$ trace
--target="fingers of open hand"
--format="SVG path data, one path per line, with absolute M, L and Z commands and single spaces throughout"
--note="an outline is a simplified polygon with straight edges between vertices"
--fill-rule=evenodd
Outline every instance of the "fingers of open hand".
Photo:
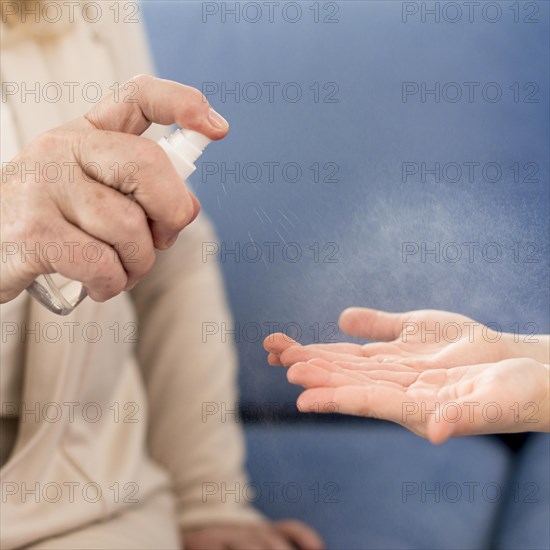
M 281 333 L 275 333 L 268 336 L 264 341 L 264 348 L 269 352 L 268 359 L 269 364 L 275 366 L 289 366 L 298 361 L 304 361 L 318 357 L 330 360 L 347 359 L 354 361 L 366 360 L 360 356 L 362 347 L 356 344 L 341 343 L 321 344 L 312 344 L 307 346 L 303 346 L 291 338 Z
M 419 374 L 397 366 L 392 369 L 388 369 L 381 365 L 368 364 L 361 368 L 354 364 L 339 362 L 330 362 L 320 359 L 313 359 L 306 362 L 298 362 L 289 368 L 287 377 L 290 382 L 301 385 L 307 388 L 323 386 L 364 385 L 379 384 L 401 390 L 405 389 L 418 380 Z
M 300 362 L 296 363 L 290 367 L 287 373 L 287 379 L 292 383 L 300 385 L 306 388 L 319 387 L 332 387 L 348 385 L 360 385 L 368 382 L 368 380 L 363 382 L 349 374 L 343 369 L 331 363 L 319 359 L 315 359 L 308 362 Z
M 310 350 L 327 351 L 333 353 L 348 355 L 353 355 L 361 357 L 365 356 L 364 355 L 364 346 L 352 343 L 342 342 L 336 342 L 334 343 L 327 343 L 311 344 L 307 346 Z
M 279 358 L 279 354 L 269 353 L 268 356 L 267 361 L 268 359 L 268 364 L 272 366 L 282 366 L 282 364 Z
M 264 345 L 264 349 L 272 354 L 279 355 L 290 346 L 299 346 L 300 344 L 285 334 L 283 333 L 272 333 L 265 338 L 263 343 Z
M 385 419 L 402 424 L 402 404 L 404 400 L 404 392 L 388 387 L 374 384 L 366 386 L 356 386 L 320 387 L 305 390 L 298 398 L 297 406 L 300 411 L 332 412 Z
M 346 361 L 359 364 L 368 360 L 355 354 L 338 353 L 317 348 L 313 345 L 309 346 L 293 345 L 295 346 L 290 346 L 280 354 L 280 361 L 285 366 L 290 366 L 294 363 L 308 361 L 312 359 L 323 359 L 327 361 Z
M 339 319 L 339 325 L 342 331 L 353 336 L 367 339 L 388 341 L 396 339 L 402 331 L 403 322 L 407 314 L 399 313 L 391 313 L 367 308 L 357 307 L 351 307 L 342 312 Z

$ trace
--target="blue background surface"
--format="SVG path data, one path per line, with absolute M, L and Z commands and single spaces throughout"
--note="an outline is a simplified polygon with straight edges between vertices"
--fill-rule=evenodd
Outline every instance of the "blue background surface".
M 205 210 L 215 222 L 222 245 L 241 248 L 240 262 L 230 254 L 220 257 L 239 334 L 240 382 L 245 418 L 254 418 L 258 409 L 287 413 L 269 422 L 247 422 L 248 466 L 253 482 L 299 483 L 305 497 L 295 505 L 285 499 L 268 502 L 264 496 L 255 504 L 271 517 L 297 516 L 319 529 L 330 548 L 493 548 L 492 534 L 499 532 L 499 548 L 548 546 L 549 536 L 526 504 L 510 513 L 533 521 L 498 521 L 499 506 L 478 498 L 472 503 L 426 505 L 415 500 L 404 505 L 399 487 L 408 480 L 422 480 L 429 486 L 450 481 L 506 484 L 513 464 L 501 444 L 490 438 L 473 438 L 451 441 L 437 449 L 401 428 L 369 420 L 294 418 L 294 399 L 300 390 L 288 384 L 282 369 L 268 367 L 261 343 L 271 325 L 295 335 L 298 326 L 303 342 L 330 341 L 339 312 L 349 305 L 363 305 L 395 311 L 434 307 L 462 312 L 484 323 L 498 323 L 503 331 L 549 332 L 549 274 L 547 241 L 549 226 L 549 2 L 536 2 L 538 23 L 522 22 L 530 16 L 525 3 L 519 3 L 519 23 L 514 22 L 513 2 L 499 2 L 501 19 L 491 24 L 478 9 L 471 23 L 465 11 L 457 24 L 414 15 L 403 22 L 403 2 L 356 1 L 319 4 L 321 18 L 338 19 L 335 23 L 314 22 L 313 2 L 301 2 L 302 15 L 294 24 L 284 20 L 279 7 L 270 23 L 265 4 L 260 22 L 246 22 L 257 13 L 250 7 L 238 23 L 230 13 L 222 20 L 222 2 L 154 2 L 142 5 L 159 75 L 207 90 L 205 83 L 242 89 L 239 97 L 209 93 L 209 102 L 231 122 L 231 133 L 223 143 L 210 145 L 191 180 Z M 202 173 L 207 167 L 270 163 L 298 163 L 303 176 L 293 184 L 277 170 L 270 183 L 266 166 L 258 183 Z M 478 82 L 473 101 L 420 100 L 420 93 L 403 101 L 402 82 L 420 84 Z M 458 163 L 465 171 L 458 182 L 401 176 L 403 162 L 434 164 Z M 539 480 L 541 491 L 537 512 L 547 515 L 548 481 L 536 471 L 547 468 L 549 438 L 541 435 L 532 445 L 541 445 L 534 458 L 526 453 L 528 481 Z M 461 243 L 462 259 L 452 262 L 454 249 L 449 246 L 436 263 L 433 255 L 402 257 L 405 242 L 435 244 Z M 338 486 L 338 504 L 311 500 L 310 485 Z M 492 103 L 482 99 L 481 88 L 492 81 L 502 89 L 502 100 Z M 320 172 L 323 179 L 336 164 L 335 182 L 314 182 L 310 165 L 333 163 Z M 298 83 L 304 95 L 295 103 L 283 99 L 282 90 L 287 83 Z M 293 264 L 281 254 L 286 242 L 299 244 L 303 256 Z M 503 171 L 497 182 L 484 179 L 480 166 L 496 162 Z M 264 253 L 255 264 L 243 258 L 243 247 L 253 241 Z M 480 250 L 489 243 L 497 243 L 503 255 L 493 263 Z M 537 83 L 536 103 L 525 103 L 527 82 Z M 466 173 L 466 162 L 479 162 L 472 182 Z M 464 242 L 479 243 L 470 262 Z M 276 82 L 274 101 L 269 101 L 267 82 Z M 534 163 L 538 172 L 527 182 L 528 163 Z M 519 102 L 508 87 L 519 82 Z M 273 260 L 268 256 L 268 243 L 277 243 Z M 509 166 L 521 165 L 518 183 Z M 319 99 L 309 88 L 319 82 Z M 252 101 L 258 88 L 264 92 L 259 101 Z M 255 248 L 245 249 L 253 259 Z
M 433 15 L 422 24 L 419 13 L 403 22 L 402 2 L 338 2 L 336 15 L 330 5 L 320 4 L 320 18 L 337 19 L 337 23 L 314 23 L 313 2 L 302 3 L 302 15 L 296 23 L 288 23 L 277 9 L 270 24 L 265 4 L 259 23 L 247 23 L 257 13 L 249 7 L 237 24 L 233 15 L 207 14 L 215 3 L 154 1 L 142 6 L 159 75 L 204 89 L 207 82 L 243 90 L 237 103 L 234 95 L 208 94 L 209 101 L 231 122 L 231 133 L 224 143 L 211 145 L 203 162 L 234 164 L 274 162 L 299 164 L 304 174 L 293 184 L 278 168 L 272 183 L 266 166 L 258 183 L 218 175 L 204 176 L 201 165 L 191 180 L 206 212 L 214 219 L 221 241 L 230 249 L 241 245 L 240 262 L 230 255 L 221 258 L 235 318 L 240 327 L 243 400 L 257 401 L 295 395 L 278 369 L 267 369 L 257 327 L 267 336 L 269 321 L 281 329 L 286 323 L 297 323 L 303 341 L 330 340 L 340 310 L 352 304 L 397 311 L 421 308 L 457 310 L 483 322 L 498 322 L 504 331 L 548 331 L 549 132 L 548 85 L 549 57 L 548 2 L 538 2 L 537 23 L 515 23 L 512 2 L 501 2 L 501 20 L 492 24 L 477 10 L 471 24 L 465 11 L 459 23 L 433 22 Z M 472 103 L 465 96 L 455 104 L 429 95 L 423 104 L 418 94 L 402 101 L 402 82 L 424 82 L 432 89 L 434 82 L 478 82 Z M 416 175 L 402 182 L 402 162 L 433 164 L 460 163 L 464 172 L 460 182 L 425 180 Z M 420 252 L 403 260 L 403 242 L 427 243 L 478 243 L 471 262 L 464 244 L 460 261 L 452 262 L 456 248 L 448 247 L 438 263 L 429 254 L 423 263 Z M 337 164 L 336 183 L 314 183 L 310 166 L 316 162 Z M 515 182 L 510 166 L 519 161 L 521 181 L 529 174 L 523 164 L 536 162 L 538 182 Z M 503 98 L 494 104 L 483 100 L 481 88 L 490 81 L 500 84 Z M 499 164 L 503 175 L 497 183 L 484 180 L 480 168 L 491 161 Z M 296 103 L 283 100 L 282 87 L 291 81 L 300 85 L 303 95 Z M 483 258 L 482 247 L 493 241 L 501 247 L 502 259 L 493 263 Z M 282 256 L 285 242 L 299 244 L 303 256 L 295 264 Z M 526 82 L 538 83 L 537 103 L 524 103 Z M 247 262 L 244 253 L 253 258 L 259 249 L 244 246 L 253 240 L 263 253 L 258 263 Z M 469 181 L 463 162 L 478 162 L 473 183 Z M 266 82 L 280 82 L 270 103 Z M 520 101 L 516 103 L 509 85 L 520 83 Z M 317 103 L 309 87 L 317 82 L 321 90 Z M 266 243 L 277 243 L 273 259 Z M 320 172 L 322 178 L 330 175 L 332 164 Z M 258 87 L 264 92 L 259 101 L 253 102 Z M 295 324 L 287 326 L 290 334 L 297 335 Z M 530 12 L 520 10 L 521 22 Z M 253 166 L 247 179 L 255 179 Z M 317 258 L 311 247 L 319 246 Z

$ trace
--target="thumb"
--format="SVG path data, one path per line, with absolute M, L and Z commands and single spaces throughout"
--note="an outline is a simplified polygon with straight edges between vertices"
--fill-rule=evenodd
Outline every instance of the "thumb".
M 339 319 L 339 325 L 342 331 L 352 336 L 374 340 L 390 341 L 398 338 L 403 329 L 403 323 L 406 319 L 407 314 L 403 313 L 391 313 L 367 308 L 355 307 L 351 307 L 342 312 Z
M 437 419 L 432 417 L 427 421 L 426 432 L 426 437 L 433 445 L 440 445 L 452 437 L 454 437 L 455 428 L 454 424 L 443 419 Z
M 172 81 L 160 79 L 147 75 L 138 75 L 124 84 L 115 92 L 102 100 L 89 111 L 84 117 L 98 129 L 140 135 L 149 127 L 152 122 L 164 125 L 177 124 L 182 127 L 199 132 L 213 140 L 221 139 L 227 134 L 229 127 L 227 121 L 212 108 L 202 93 L 197 89 Z

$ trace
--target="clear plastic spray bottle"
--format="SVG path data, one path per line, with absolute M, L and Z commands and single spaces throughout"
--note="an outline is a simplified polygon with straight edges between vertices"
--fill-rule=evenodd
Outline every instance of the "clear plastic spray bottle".
M 45 274 L 37 278 L 27 289 L 30 295 L 52 312 L 61 315 L 69 315 L 87 295 L 87 290 L 81 282 L 68 280 L 63 278 L 59 281 L 56 275 Z M 200 156 L 211 140 L 198 132 L 184 129 L 178 129 L 167 138 L 162 138 L 158 143 L 168 155 L 179 175 L 184 181 L 195 171 L 196 167 L 194 163 Z

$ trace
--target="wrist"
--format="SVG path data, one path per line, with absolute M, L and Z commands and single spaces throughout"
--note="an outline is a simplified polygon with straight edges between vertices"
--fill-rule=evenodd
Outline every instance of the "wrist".
M 544 364 L 550 363 L 550 336 L 539 334 L 516 334 L 506 333 L 504 336 L 506 340 L 509 356 L 511 358 L 527 357 Z

